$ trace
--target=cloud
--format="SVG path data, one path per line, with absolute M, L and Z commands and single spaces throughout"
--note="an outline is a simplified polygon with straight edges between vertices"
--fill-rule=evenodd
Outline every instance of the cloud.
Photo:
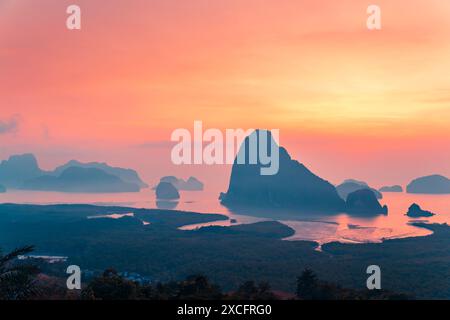
M 17 130 L 19 126 L 19 117 L 17 116 L 15 116 L 11 118 L 6 120 L 1 120 L 0 118 L 0 135 L 2 134 L 6 134 L 11 133 L 17 131 Z

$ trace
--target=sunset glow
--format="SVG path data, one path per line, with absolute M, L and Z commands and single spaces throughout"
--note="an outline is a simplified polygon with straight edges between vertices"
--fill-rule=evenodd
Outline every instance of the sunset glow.
M 279 128 L 281 145 L 288 147 L 293 157 L 308 164 L 314 171 L 336 183 L 351 177 L 363 179 L 376 185 L 408 182 L 412 177 L 436 173 L 450 175 L 450 3 L 441 0 L 377 1 L 382 10 L 382 31 L 369 31 L 366 27 L 366 9 L 370 2 L 357 0 L 330 1 L 316 0 L 213 0 L 178 1 L 172 0 L 110 0 L 106 8 L 103 1 L 76 0 L 83 11 L 82 31 L 68 31 L 65 27 L 66 7 L 74 1 L 42 0 L 35 2 L 20 0 L 0 0 L 0 122 L 17 121 L 17 129 L 0 134 L 0 160 L 14 153 L 34 152 L 47 169 L 73 158 L 85 161 L 106 161 L 112 164 L 135 168 L 148 180 L 177 169 L 171 165 L 167 146 L 172 131 L 178 128 L 192 128 L 193 120 L 200 120 L 208 126 L 218 128 Z M 214 169 L 191 168 L 197 172 Z M 227 177 L 228 168 L 220 175 Z

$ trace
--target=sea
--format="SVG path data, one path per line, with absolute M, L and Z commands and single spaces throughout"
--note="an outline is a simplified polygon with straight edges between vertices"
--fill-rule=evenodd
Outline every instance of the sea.
M 160 202 L 155 199 L 154 191 L 150 189 L 144 189 L 137 193 L 89 194 L 10 190 L 6 193 L 0 195 L 0 203 L 33 204 L 89 204 L 101 206 L 120 206 L 138 208 L 155 208 L 203 213 L 216 213 L 228 216 L 230 220 L 183 226 L 182 230 L 191 230 L 208 226 L 227 226 L 241 224 L 248 224 L 263 221 L 278 221 L 288 226 L 294 230 L 295 234 L 285 239 L 289 241 L 306 240 L 318 242 L 320 246 L 330 242 L 356 243 L 379 242 L 389 239 L 426 236 L 433 233 L 429 230 L 412 224 L 416 222 L 431 223 L 445 223 L 450 224 L 450 195 L 422 195 L 402 193 L 384 193 L 383 198 L 380 202 L 387 205 L 389 209 L 388 215 L 355 216 L 344 213 L 332 214 L 323 214 L 288 211 L 279 209 L 261 212 L 257 210 L 247 211 L 232 211 L 221 205 L 218 198 L 221 190 L 207 189 L 203 191 L 181 191 L 181 199 L 176 202 Z M 437 215 L 432 217 L 422 218 L 410 218 L 405 214 L 412 203 L 417 203 L 425 210 L 431 211 Z M 115 215 L 111 212 L 110 218 L 120 218 L 122 215 Z

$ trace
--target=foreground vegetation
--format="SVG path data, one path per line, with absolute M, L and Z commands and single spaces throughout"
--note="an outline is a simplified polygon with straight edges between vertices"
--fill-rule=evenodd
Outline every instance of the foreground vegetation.
M 108 269 L 100 276 L 94 278 L 80 290 L 69 290 L 64 285 L 64 279 L 39 274 L 39 268 L 35 265 L 23 264 L 16 260 L 23 254 L 32 253 L 33 247 L 25 247 L 16 250 L 4 256 L 0 256 L 0 300 L 25 300 L 29 299 L 38 300 L 42 299 L 75 300 L 271 300 L 282 299 L 323 300 L 400 299 L 404 300 L 410 297 L 380 290 L 376 291 L 344 289 L 337 285 L 320 281 L 312 270 L 306 268 L 297 279 L 297 285 L 296 295 L 276 294 L 271 288 L 269 283 L 264 282 L 257 284 L 253 281 L 247 281 L 240 285 L 235 291 L 224 293 L 220 287 L 212 282 L 204 275 L 192 275 L 181 281 L 173 281 L 166 283 L 144 284 L 124 278 L 115 269 Z
M 306 268 L 297 280 L 297 288 L 296 295 L 289 296 L 282 296 L 272 291 L 270 284 L 266 282 L 258 283 L 247 281 L 240 285 L 235 291 L 224 293 L 218 285 L 214 284 L 206 277 L 202 275 L 189 276 L 185 280 L 166 283 L 159 283 L 154 286 L 150 285 L 142 285 L 122 278 L 113 270 L 108 270 L 100 277 L 93 280 L 81 293 L 81 299 L 122 300 L 132 299 L 167 300 L 273 300 L 280 299 L 323 300 L 398 299 L 409 299 L 410 297 L 383 291 L 356 290 L 346 289 L 331 283 L 320 281 L 312 270 Z
M 14 264 L 15 261 L 19 256 L 24 255 L 33 251 L 33 247 L 30 246 L 17 249 L 5 255 L 0 254 L 0 299 L 12 300 L 23 299 L 27 299 L 38 295 L 37 287 L 34 280 L 35 276 L 38 274 L 38 270 L 35 266 L 26 264 Z
M 192 231 L 182 231 L 177 228 L 187 224 L 193 224 L 227 218 L 219 215 L 206 215 L 172 211 L 109 207 L 81 206 L 77 205 L 55 206 L 0 205 L 0 246 L 10 251 L 18 245 L 36 244 L 36 254 L 68 256 L 67 264 L 77 264 L 87 274 L 92 273 L 94 278 L 112 266 L 121 272 L 136 272 L 150 278 L 152 283 L 172 283 L 188 277 L 193 274 L 201 274 L 222 288 L 223 292 L 233 292 L 250 279 L 258 283 L 270 283 L 273 290 L 294 294 L 297 289 L 295 281 L 301 269 L 312 268 L 322 283 L 335 283 L 360 293 L 365 288 L 367 276 L 366 267 L 375 263 L 382 268 L 382 287 L 387 290 L 419 298 L 450 299 L 450 283 L 446 280 L 450 278 L 450 227 L 446 225 L 418 225 L 433 230 L 434 234 L 427 237 L 391 240 L 378 244 L 368 244 L 354 245 L 334 243 L 324 245 L 321 252 L 316 251 L 317 244 L 313 242 L 280 240 L 294 233 L 289 227 L 276 222 L 266 222 L 228 227 L 213 227 Z M 134 217 L 126 217 L 119 219 L 86 219 L 90 216 L 134 212 Z M 44 266 L 46 274 L 58 278 L 65 276 L 64 267 Z M 142 220 L 151 223 L 144 226 Z M 82 281 L 93 281 L 90 277 Z

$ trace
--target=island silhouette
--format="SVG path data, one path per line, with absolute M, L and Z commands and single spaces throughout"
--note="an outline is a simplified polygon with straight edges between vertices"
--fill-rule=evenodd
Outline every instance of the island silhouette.
M 204 184 L 196 178 L 192 176 L 185 180 L 181 178 L 178 178 L 174 176 L 165 176 L 160 179 L 160 182 L 166 182 L 172 184 L 177 190 L 184 191 L 202 191 L 204 188 Z
M 403 192 L 403 190 L 402 186 L 398 185 L 393 185 L 395 186 L 384 186 L 379 189 L 379 192 L 386 193 L 392 193 L 399 192 L 399 193 Z
M 376 197 L 378 199 L 382 199 L 383 197 L 381 193 L 377 190 L 373 188 L 372 188 L 365 182 L 352 179 L 348 179 L 336 187 L 338 193 L 341 197 L 343 200 L 347 200 L 348 195 L 356 191 L 364 189 L 368 189 L 372 191 Z
M 134 170 L 112 167 L 105 163 L 92 162 L 90 163 L 84 163 L 74 160 L 72 160 L 52 171 L 45 171 L 41 169 L 35 156 L 29 153 L 20 155 L 13 155 L 0 163 L 0 182 L 5 188 L 35 191 L 52 191 L 74 193 L 105 193 L 128 192 L 138 192 L 143 188 L 148 187 Z
M 353 213 L 372 214 L 386 214 L 388 210 L 380 205 L 373 191 L 363 192 L 358 192 L 367 188 L 360 185 L 348 195 L 352 200 L 347 204 L 345 200 L 340 197 L 336 188 L 329 182 L 316 175 L 298 161 L 293 160 L 285 148 L 279 146 L 279 171 L 276 175 L 266 176 L 260 174 L 260 168 L 264 166 L 259 160 L 254 164 L 250 164 L 248 154 L 241 155 L 240 153 L 250 150 L 250 141 L 257 141 L 259 155 L 259 130 L 256 130 L 245 139 L 240 148 L 233 165 L 227 193 L 221 193 L 219 199 L 223 205 L 233 210 L 258 208 L 269 209 L 277 208 L 324 213 L 349 211 Z M 238 164 L 239 156 L 247 158 L 244 164 Z M 270 130 L 267 135 L 275 144 Z
M 407 193 L 418 194 L 450 194 L 450 179 L 444 176 L 440 175 L 431 175 L 429 176 L 421 177 L 414 180 L 407 186 Z
M 415 203 L 410 206 L 406 215 L 410 217 L 416 218 L 421 217 L 431 217 L 435 215 L 435 214 L 429 211 L 425 210 L 424 210 L 417 204 Z

